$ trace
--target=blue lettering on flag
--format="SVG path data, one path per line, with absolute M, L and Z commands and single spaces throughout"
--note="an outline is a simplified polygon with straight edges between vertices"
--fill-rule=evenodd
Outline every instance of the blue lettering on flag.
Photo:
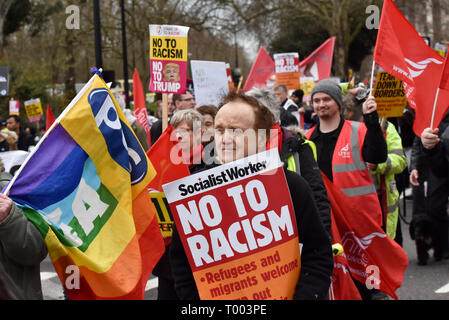
M 145 154 L 140 144 L 135 136 L 128 126 L 121 121 L 118 115 L 111 97 L 107 89 L 95 89 L 89 94 L 88 101 L 91 107 L 98 127 L 105 139 L 110 155 L 116 162 L 130 173 L 131 177 L 131 184 L 135 184 L 144 179 L 148 168 Z

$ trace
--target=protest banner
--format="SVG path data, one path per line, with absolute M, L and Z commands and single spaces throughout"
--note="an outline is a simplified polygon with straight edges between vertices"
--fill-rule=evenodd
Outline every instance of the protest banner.
M 0 152 L 0 158 L 2 161 L 4 166 L 5 172 L 10 172 L 13 167 L 15 167 L 19 166 L 24 162 L 27 157 L 29 153 L 29 152 L 21 150 L 14 150 L 12 151 L 8 151 Z
M 311 100 L 311 94 L 312 90 L 315 85 L 315 82 L 313 77 L 300 77 L 301 89 L 302 89 L 304 93 L 303 100 L 304 103 L 309 103 Z
M 191 60 L 191 66 L 192 76 L 195 89 L 195 99 L 198 106 L 205 105 L 211 105 L 218 106 L 223 96 L 229 93 L 228 77 L 226 71 L 226 64 L 223 62 Z
M 43 115 L 43 111 L 41 102 L 39 98 L 36 99 L 28 100 L 24 102 L 24 104 L 27 116 L 30 123 L 32 123 L 39 122 Z
M 231 68 L 229 63 L 226 63 L 226 71 L 228 79 L 228 81 L 229 91 L 235 90 L 234 89 L 235 85 L 234 84 L 232 76 Z
M 188 27 L 172 25 L 149 25 L 150 35 L 150 63 L 151 77 L 149 90 L 152 92 L 184 94 L 186 90 L 187 52 L 187 48 L 188 40 L 187 36 L 189 28 Z
M 291 53 L 282 53 L 274 54 L 275 68 L 276 71 L 275 76 L 275 85 L 281 84 L 285 85 L 290 90 L 300 89 L 300 83 L 299 60 L 299 54 L 295 52 Z
M 377 107 L 377 111 L 380 117 L 388 118 L 389 117 L 402 117 L 403 111 L 407 104 L 407 98 L 403 86 L 403 82 L 397 79 L 386 72 L 383 71 L 378 73 L 378 74 L 374 88 L 374 92 L 373 94 L 376 99 Z
M 204 171 L 167 184 L 163 185 L 182 243 L 191 267 L 201 299 L 252 299 L 257 300 L 292 299 L 295 291 L 301 268 L 298 236 L 294 211 L 278 151 L 274 148 L 267 151 Z
M 20 111 L 20 107 L 19 100 L 10 100 L 9 103 L 9 115 L 18 115 L 20 114 L 19 109 Z

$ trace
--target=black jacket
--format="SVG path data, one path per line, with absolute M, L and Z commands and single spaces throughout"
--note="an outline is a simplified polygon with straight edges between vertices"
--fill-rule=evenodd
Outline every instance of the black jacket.
M 299 135 L 291 133 L 287 130 L 283 130 L 283 140 L 280 155 L 281 161 L 285 161 L 289 156 L 296 156 L 295 153 L 297 154 L 300 166 L 296 172 L 304 178 L 312 190 L 314 199 L 317 207 L 320 218 L 325 230 L 328 234 L 331 240 L 331 208 L 327 193 L 321 174 L 320 170 L 311 149 L 305 142 L 303 138 Z
M 411 164 L 411 169 L 418 169 L 420 177 L 425 171 L 430 170 L 436 177 L 449 178 L 448 172 L 449 152 L 449 111 L 448 111 L 438 126 L 440 141 L 434 149 L 430 150 L 425 149 L 423 146 L 420 138 L 416 136 L 413 146 Z
M 312 192 L 304 179 L 295 172 L 285 171 L 285 173 L 295 212 L 299 237 L 300 241 L 303 245 L 301 256 L 301 271 L 299 280 L 297 284 L 294 299 L 310 300 L 315 299 L 326 299 L 330 284 L 330 279 L 333 268 L 333 259 L 330 241 L 325 231 L 321 222 L 312 196 Z M 173 277 L 175 281 L 175 289 L 180 299 L 185 300 L 192 300 L 199 299 L 199 295 L 197 289 L 189 263 L 176 228 L 175 226 L 169 253 L 171 262 Z

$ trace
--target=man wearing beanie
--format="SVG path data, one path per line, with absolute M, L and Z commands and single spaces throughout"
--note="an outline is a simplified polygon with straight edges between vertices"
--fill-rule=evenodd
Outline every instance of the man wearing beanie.
M 364 123 L 353 121 L 344 120 L 341 114 L 343 100 L 341 88 L 338 84 L 328 79 L 325 79 L 316 84 L 311 93 L 311 102 L 320 122 L 306 133 L 306 137 L 313 141 L 316 145 L 318 165 L 325 175 L 347 196 L 351 198 L 351 202 L 358 208 L 373 219 L 382 227 L 383 223 L 382 213 L 376 190 L 365 162 L 376 164 L 385 162 L 387 158 L 387 146 L 379 124 L 379 118 L 376 110 L 377 106 L 374 97 L 370 96 L 363 104 L 363 111 Z M 363 299 L 373 299 L 373 292 L 366 289 L 364 284 L 356 282 Z

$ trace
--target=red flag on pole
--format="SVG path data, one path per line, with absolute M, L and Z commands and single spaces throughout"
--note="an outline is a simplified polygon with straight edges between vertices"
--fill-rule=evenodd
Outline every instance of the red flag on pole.
M 405 90 L 410 106 L 415 109 L 416 116 L 413 127 L 415 134 L 420 136 L 423 130 L 431 125 L 432 121 L 432 107 L 434 104 L 437 89 L 440 85 L 440 78 L 437 76 L 442 74 L 443 62 L 443 58 L 427 45 L 424 40 L 394 4 L 392 0 L 385 0 L 383 6 L 374 55 L 375 62 L 393 76 L 403 81 Z M 449 91 L 441 91 L 439 95 L 434 118 L 435 128 L 440 123 L 446 112 L 449 107 Z
M 248 77 L 243 88 L 244 93 L 254 87 L 261 88 L 267 86 L 267 82 L 271 76 L 275 74 L 275 64 L 273 60 L 266 50 L 261 46 L 259 50 L 258 54 L 253 64 Z
M 46 130 L 48 130 L 54 122 L 55 121 L 55 117 L 50 107 L 50 104 L 47 104 L 46 117 Z
M 333 272 L 331 278 L 331 285 L 329 291 L 329 300 L 360 300 L 362 299 L 358 290 L 351 276 L 349 264 L 346 257 L 345 253 L 334 256 L 334 267 Z M 331 228 L 332 238 L 335 243 L 341 244 L 341 238 L 338 230 L 336 226 L 335 220 L 336 219 L 332 218 Z
M 134 108 L 134 113 L 136 117 L 138 122 L 144 129 L 147 135 L 149 145 L 151 145 L 151 141 L 150 126 L 148 121 L 148 117 L 147 113 L 145 100 L 144 93 L 139 74 L 136 67 L 133 76 L 133 86 Z
M 335 36 L 327 40 L 304 60 L 299 63 L 299 65 L 301 76 L 312 77 L 314 78 L 314 81 L 319 81 L 330 77 L 331 70 L 332 64 L 334 47 L 335 43 Z
M 326 187 L 332 210 L 332 218 L 338 231 L 338 236 L 341 235 L 341 241 L 351 274 L 356 279 L 362 283 L 369 285 L 387 294 L 396 299 L 398 298 L 395 292 L 402 284 L 404 274 L 408 264 L 408 258 L 405 252 L 395 241 L 388 237 L 385 233 L 372 218 L 363 212 L 351 202 L 351 200 L 340 190 L 323 174 L 322 175 Z
M 173 126 L 169 125 L 156 142 L 147 152 L 147 154 L 156 172 L 156 176 L 151 181 L 147 188 L 154 203 L 157 202 L 156 212 L 158 213 L 159 225 L 166 245 L 170 244 L 172 231 L 173 219 L 169 213 L 169 208 L 166 202 L 166 198 L 163 192 L 162 185 L 169 182 L 174 181 L 189 175 L 190 173 L 187 165 L 177 158 L 178 154 L 176 147 L 177 143 L 176 139 L 170 139 L 173 130 Z
M 442 73 L 439 88 L 441 89 L 449 91 L 449 67 L 448 58 L 449 54 L 447 54 L 445 59 Z

